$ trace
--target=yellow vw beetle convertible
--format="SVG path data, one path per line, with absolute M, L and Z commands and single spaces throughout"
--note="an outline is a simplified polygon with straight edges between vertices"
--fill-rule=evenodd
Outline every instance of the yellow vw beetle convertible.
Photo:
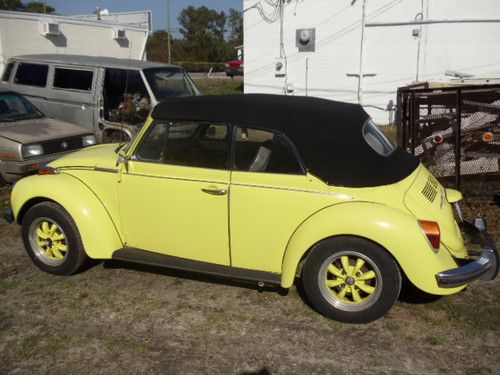
M 418 160 L 393 144 L 375 125 L 361 106 L 319 99 L 254 94 L 247 95 L 177 98 L 157 105 L 147 122 L 134 140 L 124 145 L 97 145 L 58 159 L 40 170 L 38 175 L 22 179 L 13 189 L 8 219 L 21 224 L 24 243 L 31 260 L 43 271 L 67 276 L 78 271 L 88 259 L 115 259 L 219 275 L 290 288 L 298 278 L 312 306 L 327 317 L 345 322 L 369 322 L 386 314 L 397 300 L 404 276 L 422 292 L 437 295 L 457 293 L 476 279 L 492 280 L 498 274 L 498 253 L 482 219 L 469 222 L 462 219 L 457 202 L 463 197 L 458 191 L 443 188 Z M 482 243 L 479 252 L 467 252 L 462 232 Z

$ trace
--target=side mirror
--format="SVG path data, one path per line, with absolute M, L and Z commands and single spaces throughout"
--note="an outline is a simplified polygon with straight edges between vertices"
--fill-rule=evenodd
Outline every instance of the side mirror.
M 128 163 L 131 158 L 132 157 L 127 156 L 125 152 L 126 151 L 120 150 L 118 154 L 118 158 L 117 161 L 116 166 L 119 166 L 120 164 L 124 165 L 127 172 L 128 172 Z

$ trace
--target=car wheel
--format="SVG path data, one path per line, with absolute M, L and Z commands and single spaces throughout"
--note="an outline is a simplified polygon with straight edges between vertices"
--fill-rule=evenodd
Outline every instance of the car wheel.
M 22 221 L 22 235 L 24 244 L 29 256 L 38 267 L 46 272 L 59 275 L 70 275 L 79 271 L 89 259 L 85 252 L 77 227 L 70 215 L 62 206 L 52 202 L 42 202 L 30 208 L 26 213 Z
M 401 287 L 401 274 L 398 266 L 394 259 L 381 247 L 364 239 L 353 237 L 334 237 L 322 241 L 313 248 L 305 263 L 302 273 L 302 280 L 305 294 L 315 309 L 322 314 L 332 319 L 352 323 L 368 323 L 385 315 L 394 305 L 399 295 Z

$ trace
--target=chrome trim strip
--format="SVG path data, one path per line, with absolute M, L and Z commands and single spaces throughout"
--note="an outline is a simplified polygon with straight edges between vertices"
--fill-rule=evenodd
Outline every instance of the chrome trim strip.
M 96 167 L 95 166 L 94 171 L 102 172 L 113 173 L 118 173 L 118 170 L 109 168 L 105 168 Z

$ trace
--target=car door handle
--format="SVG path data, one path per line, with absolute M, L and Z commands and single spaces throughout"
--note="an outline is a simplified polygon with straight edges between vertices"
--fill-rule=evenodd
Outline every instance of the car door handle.
M 221 189 L 214 186 L 210 186 L 208 187 L 200 189 L 207 194 L 216 195 L 225 195 L 229 192 L 228 191 L 227 189 Z

